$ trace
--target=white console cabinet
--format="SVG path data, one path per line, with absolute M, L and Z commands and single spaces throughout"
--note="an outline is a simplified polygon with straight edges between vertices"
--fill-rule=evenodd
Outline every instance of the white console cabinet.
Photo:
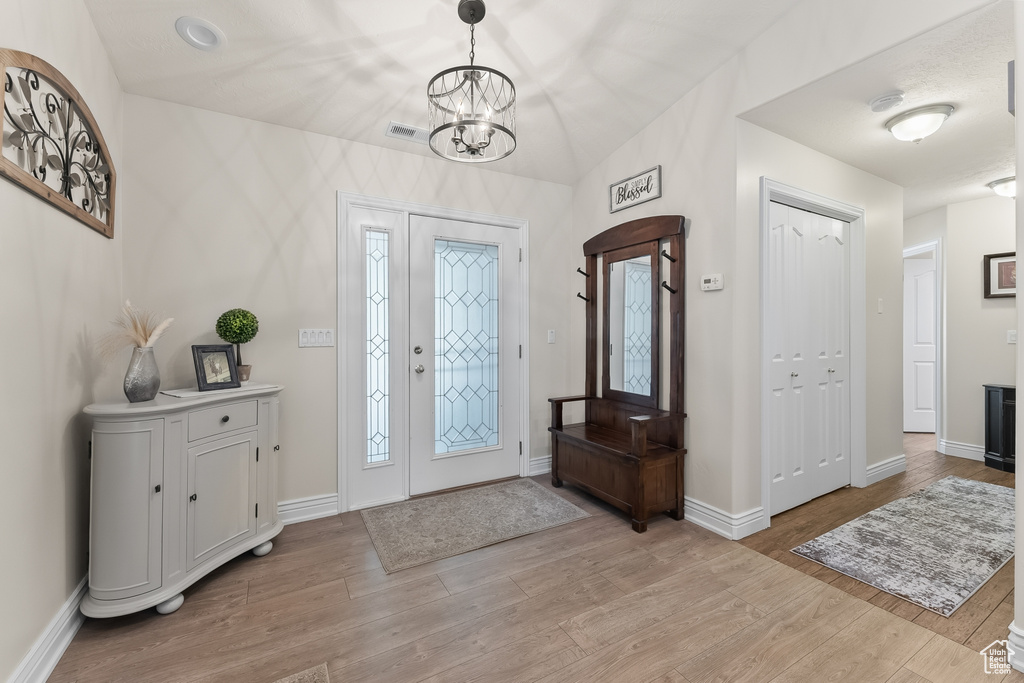
M 93 418 L 89 576 L 89 590 L 81 605 L 81 612 L 90 617 L 114 617 L 154 607 L 161 613 L 171 613 L 183 604 L 182 590 L 235 556 L 250 550 L 257 555 L 266 555 L 282 526 L 277 514 L 278 413 L 280 385 L 257 385 L 240 390 L 208 392 L 180 397 L 159 394 L 155 400 L 140 403 L 92 404 L 84 411 Z

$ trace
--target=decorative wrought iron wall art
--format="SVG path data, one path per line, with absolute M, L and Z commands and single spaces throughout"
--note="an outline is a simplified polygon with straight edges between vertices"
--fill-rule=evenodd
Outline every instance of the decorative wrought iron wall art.
M 2 135 L 0 174 L 106 236 L 113 238 L 115 183 L 116 176 L 105 141 L 91 113 L 76 88 L 55 68 L 40 58 L 15 50 L 0 49 L 0 70 L 4 76 Z

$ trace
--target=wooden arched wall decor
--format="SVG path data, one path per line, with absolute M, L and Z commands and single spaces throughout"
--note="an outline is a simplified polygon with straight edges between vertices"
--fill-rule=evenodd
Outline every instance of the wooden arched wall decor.
M 76 88 L 50 64 L 32 54 L 0 48 L 0 66 L 4 77 L 2 133 L 0 152 L 0 174 L 109 238 L 113 238 L 115 185 L 116 176 L 105 141 L 94 118 Z

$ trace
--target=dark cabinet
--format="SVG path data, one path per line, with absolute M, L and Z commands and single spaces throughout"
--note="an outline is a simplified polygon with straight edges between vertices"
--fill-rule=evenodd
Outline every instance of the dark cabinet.
M 985 393 L 985 462 L 987 466 L 1007 472 L 1015 472 L 1015 386 L 994 385 L 984 385 Z

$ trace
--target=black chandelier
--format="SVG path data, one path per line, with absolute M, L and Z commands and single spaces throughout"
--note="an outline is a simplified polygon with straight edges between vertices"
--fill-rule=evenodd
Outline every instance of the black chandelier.
M 475 53 L 475 24 L 484 19 L 485 7 L 483 0 L 460 0 L 458 11 L 459 17 L 470 25 L 471 39 L 470 64 L 448 69 L 437 74 L 428 84 L 427 93 L 428 100 L 429 144 L 432 150 L 440 156 L 457 161 L 470 162 L 485 162 L 504 158 L 513 152 L 516 146 L 515 127 L 515 88 L 510 79 L 496 70 L 474 65 Z

